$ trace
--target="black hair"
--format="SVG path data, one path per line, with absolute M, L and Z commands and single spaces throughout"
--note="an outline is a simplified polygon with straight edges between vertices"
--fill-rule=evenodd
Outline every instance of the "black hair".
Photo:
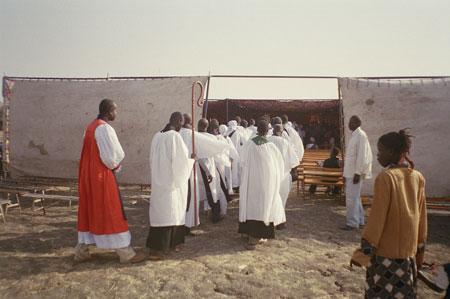
M 333 147 L 333 149 L 331 151 L 331 156 L 333 157 L 337 157 L 339 155 L 340 151 L 341 150 L 337 147 Z
M 267 132 L 268 128 L 268 122 L 265 120 L 261 120 L 259 122 L 258 121 L 257 130 L 260 136 L 264 135 Z
M 99 107 L 99 113 L 104 116 L 109 112 L 110 112 L 114 105 L 114 101 L 109 99 L 104 99 L 100 102 Z
M 170 123 L 172 124 L 179 121 L 179 120 L 183 120 L 183 116 L 181 112 L 173 112 L 170 117 Z
M 288 122 L 288 116 L 286 115 L 282 115 L 281 118 L 283 124 L 289 123 Z
M 281 118 L 277 116 L 275 117 L 273 117 L 272 120 L 272 126 L 276 125 L 277 124 L 281 124 L 283 123 Z
M 393 161 L 396 165 L 398 163 L 402 154 L 405 153 L 405 158 L 410 165 L 413 170 L 415 165 L 416 164 L 407 156 L 410 152 L 411 144 L 412 143 L 411 139 L 412 135 L 410 135 L 406 130 L 408 129 L 404 129 L 397 132 L 391 132 L 381 136 L 378 141 L 381 144 L 387 149 L 391 149 L 393 153 Z

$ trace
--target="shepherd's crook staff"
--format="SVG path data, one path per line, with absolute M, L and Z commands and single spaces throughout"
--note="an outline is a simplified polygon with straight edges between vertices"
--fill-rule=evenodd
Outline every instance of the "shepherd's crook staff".
M 204 106 L 203 105 L 203 95 L 204 89 L 203 84 L 199 81 L 195 81 L 192 86 L 192 144 L 193 154 L 196 154 L 195 145 L 195 137 L 194 139 L 195 133 L 194 127 L 195 121 L 195 113 L 194 109 L 195 105 L 194 106 L 195 94 L 195 86 L 198 84 L 200 87 L 200 95 L 198 99 L 197 100 L 197 105 L 200 107 Z M 196 166 L 195 162 L 193 168 L 194 190 L 194 208 L 195 222 L 195 226 L 199 225 L 198 224 L 197 205 L 197 195 L 196 190 L 197 192 L 196 175 Z

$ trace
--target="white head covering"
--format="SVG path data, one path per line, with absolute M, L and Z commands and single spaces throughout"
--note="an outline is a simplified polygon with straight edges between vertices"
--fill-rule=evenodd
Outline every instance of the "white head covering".
M 227 130 L 228 130 L 227 126 L 222 124 L 222 125 L 219 126 L 219 131 L 222 136 L 226 136 L 227 134 Z
M 289 126 L 287 127 L 292 127 L 292 122 L 288 121 L 287 125 Z
M 232 131 L 237 129 L 237 121 L 233 120 L 232 120 L 228 122 L 228 126 L 231 132 Z

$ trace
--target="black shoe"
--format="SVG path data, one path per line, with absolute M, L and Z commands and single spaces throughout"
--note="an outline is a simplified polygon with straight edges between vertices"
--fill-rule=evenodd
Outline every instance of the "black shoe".
M 356 230 L 357 228 L 358 227 L 354 227 L 347 225 L 346 226 L 339 228 L 342 230 L 348 231 L 352 230 Z

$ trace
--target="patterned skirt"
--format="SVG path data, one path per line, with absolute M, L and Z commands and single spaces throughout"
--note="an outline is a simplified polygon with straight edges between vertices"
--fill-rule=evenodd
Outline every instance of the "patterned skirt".
M 417 272 L 415 257 L 400 259 L 393 259 L 374 255 L 371 259 L 367 268 L 365 288 L 365 298 L 416 298 Z

